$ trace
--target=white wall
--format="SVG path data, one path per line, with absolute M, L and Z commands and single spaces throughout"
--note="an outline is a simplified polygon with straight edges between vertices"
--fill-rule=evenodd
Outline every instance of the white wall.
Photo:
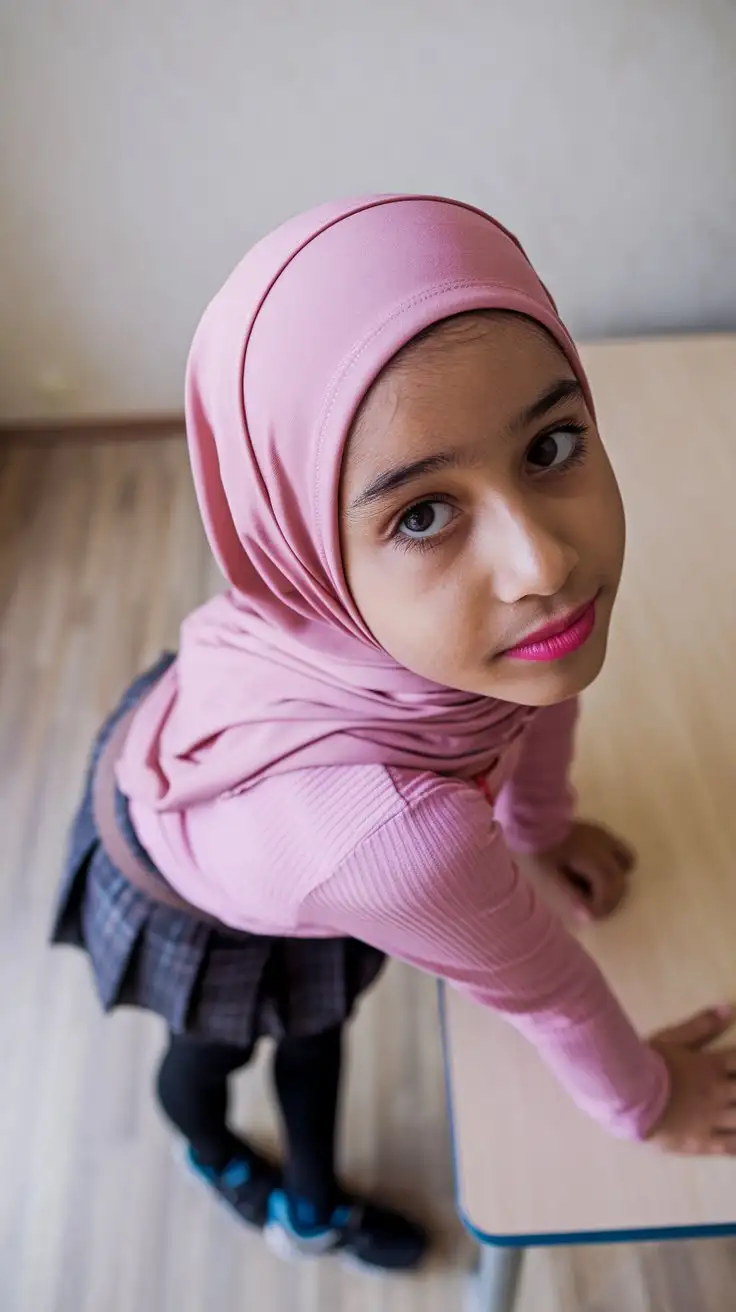
M 736 6 L 729 0 L 229 0 L 0 0 L 0 141 L 3 195 L 0 210 L 0 419 L 178 409 L 186 349 L 200 310 L 250 242 L 291 212 L 336 194 L 392 189 L 443 191 L 492 209 L 521 236 L 578 335 L 736 325 Z

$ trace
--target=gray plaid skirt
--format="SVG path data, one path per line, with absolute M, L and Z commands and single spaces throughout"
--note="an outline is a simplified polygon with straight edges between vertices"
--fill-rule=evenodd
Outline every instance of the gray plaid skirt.
M 96 738 L 87 772 L 82 801 L 72 826 L 59 904 L 52 931 L 52 943 L 80 946 L 88 953 L 100 1001 L 106 1011 L 126 1004 L 161 1014 L 172 1031 L 249 1048 L 264 1034 L 277 1038 L 317 1033 L 347 1020 L 359 996 L 375 981 L 386 959 L 380 951 L 353 939 L 276 938 L 218 929 L 192 915 L 161 905 L 126 881 L 102 846 L 93 815 L 92 782 L 97 761 L 118 719 L 144 696 L 175 658 L 168 654 L 131 686 Z M 119 792 L 116 799 L 118 823 L 131 847 L 155 875 L 159 874 L 142 848 L 130 821 L 126 800 Z

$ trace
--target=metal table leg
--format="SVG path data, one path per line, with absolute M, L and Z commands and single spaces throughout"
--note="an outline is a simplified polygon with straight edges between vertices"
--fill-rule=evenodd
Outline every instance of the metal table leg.
M 515 1303 L 520 1281 L 524 1252 L 522 1248 L 500 1247 L 481 1245 L 478 1268 L 473 1277 L 471 1304 L 472 1312 L 514 1312 Z

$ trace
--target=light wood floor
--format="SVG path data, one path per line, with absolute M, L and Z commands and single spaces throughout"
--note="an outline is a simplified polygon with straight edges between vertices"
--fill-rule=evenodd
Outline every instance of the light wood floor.
M 296 1268 L 283 1266 L 188 1181 L 171 1157 L 169 1137 L 157 1115 L 148 1086 L 163 1034 L 156 1020 L 133 1014 L 102 1020 L 91 993 L 85 960 L 70 950 L 49 951 L 45 944 L 67 821 L 74 807 L 89 740 L 124 683 L 167 644 L 174 645 L 180 616 L 217 586 L 195 512 L 182 442 L 169 441 L 0 448 L 0 1141 L 0 1310 L 13 1312 L 268 1312 L 461 1312 L 470 1247 L 455 1221 L 433 982 L 395 966 L 364 1007 L 353 1033 L 353 1062 L 345 1118 L 345 1163 L 351 1178 L 411 1204 L 437 1227 L 443 1240 L 431 1268 L 418 1279 L 375 1279 L 343 1271 L 331 1262 Z M 530 1257 L 519 1312 L 725 1312 L 736 1307 L 736 1244 L 715 1243 L 543 1252 Z M 239 1082 L 239 1116 L 268 1140 L 273 1130 L 261 1070 Z

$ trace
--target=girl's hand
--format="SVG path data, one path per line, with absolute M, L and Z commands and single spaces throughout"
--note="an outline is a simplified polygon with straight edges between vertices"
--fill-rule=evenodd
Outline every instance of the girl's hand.
M 562 842 L 531 859 L 532 868 L 544 877 L 553 879 L 572 903 L 579 919 L 585 921 L 601 919 L 611 914 L 620 904 L 628 890 L 629 876 L 635 863 L 635 855 L 631 849 L 601 826 L 583 822 L 575 822 L 569 834 Z
M 669 1069 L 672 1086 L 670 1100 L 660 1121 L 650 1136 L 650 1141 L 665 1151 L 681 1155 L 705 1155 L 736 1156 L 736 1050 L 732 1048 L 713 1052 L 706 1050 L 708 1045 L 723 1034 L 732 1024 L 735 1015 L 732 1006 L 700 1012 L 689 1021 L 655 1036 L 650 1043 L 664 1058 Z

